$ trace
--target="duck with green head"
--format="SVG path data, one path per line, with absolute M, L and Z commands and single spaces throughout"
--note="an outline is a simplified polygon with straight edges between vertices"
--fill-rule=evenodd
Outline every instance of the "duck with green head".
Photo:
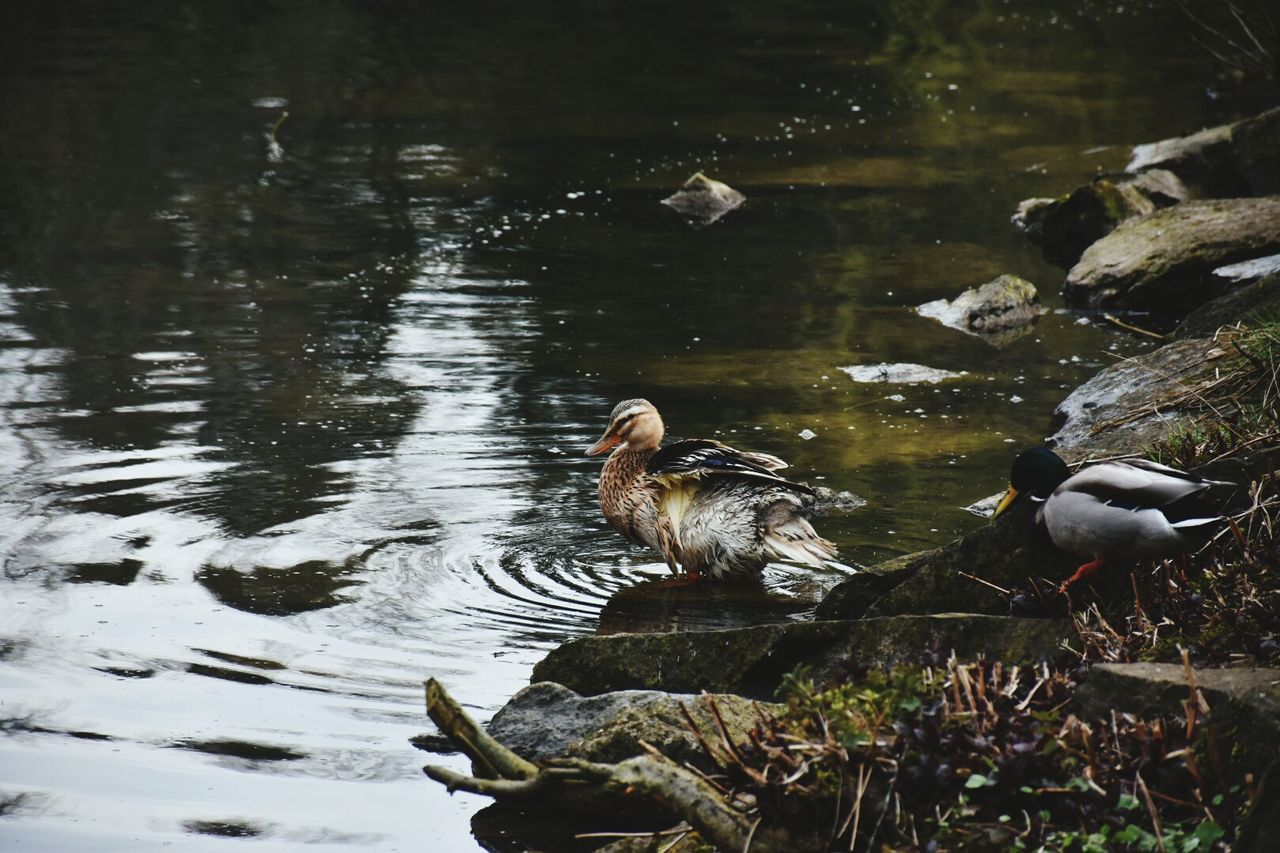
M 1043 447 L 1021 452 L 1011 465 L 1010 486 L 993 513 L 993 519 L 1002 513 L 1021 495 L 1039 503 L 1036 520 L 1057 547 L 1076 556 L 1089 558 L 1060 588 L 1061 592 L 1107 563 L 1139 559 L 1160 559 L 1192 550 L 1205 542 L 1224 520 L 1203 495 L 1213 486 L 1234 484 L 1207 479 L 1143 459 L 1108 461 L 1086 466 L 1073 475 L 1060 456 Z

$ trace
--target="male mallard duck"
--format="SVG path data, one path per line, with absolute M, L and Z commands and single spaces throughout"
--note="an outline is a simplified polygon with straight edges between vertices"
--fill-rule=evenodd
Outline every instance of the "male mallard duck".
M 1150 461 L 1139 459 L 1104 462 L 1088 466 L 1073 475 L 1061 457 L 1043 447 L 1020 452 L 1012 465 L 1009 488 L 993 513 L 993 519 L 1004 511 L 1019 494 L 1028 494 L 1041 505 L 1035 517 L 1057 547 L 1074 555 L 1092 558 L 1059 587 L 1062 592 L 1109 561 L 1167 557 L 1186 552 L 1202 544 L 1222 517 L 1200 496 L 1213 485 L 1233 485 L 1203 478 Z
M 834 544 L 818 536 L 806 518 L 815 497 L 810 489 L 774 474 L 787 464 L 772 455 L 738 450 L 711 439 L 686 440 L 659 448 L 666 428 L 656 408 L 644 399 L 629 399 L 615 406 L 605 435 L 585 452 L 589 457 L 614 449 L 602 468 L 598 495 L 603 514 L 612 526 L 633 543 L 645 545 L 661 553 L 674 574 L 682 567 L 690 583 L 702 576 L 749 575 L 758 573 L 770 559 L 788 560 L 818 567 L 837 555 Z

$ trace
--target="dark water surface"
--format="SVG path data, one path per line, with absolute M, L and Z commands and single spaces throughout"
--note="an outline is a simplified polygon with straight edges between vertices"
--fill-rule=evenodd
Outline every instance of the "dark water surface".
M 1055 14 L 1052 3 L 439 4 L 258 2 L 60 3 L 6 9 L 0 47 L 0 847 L 37 850 L 229 849 L 226 837 L 267 840 L 271 849 L 475 850 L 469 823 L 481 801 L 428 783 L 408 738 L 425 729 L 420 681 L 437 675 L 483 720 L 528 679 L 531 665 L 559 641 L 596 631 L 665 630 L 802 618 L 840 574 L 770 567 L 763 590 L 654 592 L 645 576 L 661 568 L 603 526 L 593 496 L 599 461 L 581 458 L 617 400 L 642 394 L 660 406 L 675 437 L 715 436 L 790 459 L 795 477 L 860 493 L 868 507 L 819 524 L 854 564 L 939 544 L 981 523 L 960 508 L 1001 487 L 1012 451 L 1043 436 L 1052 406 L 1083 376 L 1144 345 L 1072 313 L 1049 314 L 1033 334 L 999 350 L 913 315 L 911 307 L 1011 271 L 1033 279 L 1054 306 L 1061 277 L 1007 223 L 1019 198 L 1058 193 L 1126 159 L 1126 146 L 1221 120 L 1203 90 L 1210 65 L 1170 6 L 1092 2 Z M 691 229 L 657 201 L 700 168 L 746 192 L 747 205 L 704 230 Z M 941 386 L 856 385 L 840 367 L 908 361 L 967 373 Z

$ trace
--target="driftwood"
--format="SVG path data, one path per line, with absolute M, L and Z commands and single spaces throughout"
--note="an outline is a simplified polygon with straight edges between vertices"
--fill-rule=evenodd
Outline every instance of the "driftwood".
M 425 681 L 428 714 L 440 729 L 472 762 L 479 776 L 471 776 L 434 765 L 424 767 L 425 774 L 453 791 L 461 790 L 528 807 L 575 811 L 589 806 L 597 815 L 603 810 L 627 811 L 641 805 L 655 807 L 687 822 L 718 849 L 762 853 L 797 851 L 797 838 L 785 831 L 762 827 L 760 817 L 732 805 L 711 783 L 648 746 L 648 753 L 613 764 L 566 758 L 541 767 L 526 761 L 485 733 L 461 708 L 435 679 Z

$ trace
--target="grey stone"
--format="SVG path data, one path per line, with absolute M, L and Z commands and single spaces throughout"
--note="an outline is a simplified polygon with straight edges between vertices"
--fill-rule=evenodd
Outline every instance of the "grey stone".
M 1215 727 L 1223 753 L 1221 757 L 1234 765 L 1237 771 L 1260 774 L 1280 758 L 1280 670 L 1255 668 L 1194 669 L 1195 684 L 1204 695 L 1211 712 L 1206 722 Z M 1083 718 L 1107 717 L 1113 709 L 1140 717 L 1184 713 L 1183 704 L 1191 695 L 1184 667 L 1176 664 L 1132 663 L 1094 665 L 1074 697 Z
M 701 172 L 697 172 L 686 181 L 681 190 L 666 198 L 662 199 L 661 203 L 671 208 L 681 215 L 691 226 L 700 227 L 711 224 L 742 204 L 747 199 L 744 195 L 726 184 L 708 177 Z
M 1210 271 L 1224 265 L 1280 252 L 1280 197 L 1191 201 L 1124 222 L 1088 248 L 1067 275 L 1063 291 L 1068 302 L 1096 307 L 1115 307 L 1150 310 L 1167 314 L 1192 308 L 1218 295 Z
M 1178 394 L 1190 383 L 1213 372 L 1231 353 L 1213 340 L 1197 338 L 1179 341 L 1107 367 L 1073 391 L 1055 409 L 1051 426 L 1055 431 L 1047 443 L 1056 448 L 1100 455 L 1137 452 L 1198 415 L 1178 408 L 1175 403 Z
M 944 325 L 982 338 L 996 345 L 1002 345 L 1030 331 L 1043 310 L 1035 286 L 1021 277 L 1005 274 L 982 285 L 965 291 L 951 301 L 942 299 L 923 304 L 916 309 L 919 314 L 939 321 Z
M 1274 254 L 1220 267 L 1213 270 L 1213 275 L 1219 278 L 1224 279 L 1235 285 L 1259 280 L 1269 275 L 1280 272 L 1280 254 Z
M 1202 195 L 1219 197 L 1250 194 L 1258 195 L 1280 193 L 1280 107 L 1231 124 L 1206 129 L 1189 135 L 1136 146 L 1126 170 L 1134 173 L 1155 168 L 1170 170 L 1198 187 Z
M 688 725 L 681 706 L 688 710 L 703 738 L 718 743 L 721 736 L 704 696 L 668 693 L 652 690 L 627 690 L 584 696 L 557 683 L 539 682 L 520 690 L 495 716 L 487 727 L 489 734 L 527 760 L 538 761 L 571 756 L 601 762 L 617 762 L 644 752 L 641 742 L 648 743 L 672 759 L 711 769 L 712 763 Z M 741 742 L 762 713 L 777 713 L 780 706 L 756 702 L 733 695 L 717 695 L 713 698 L 733 742 Z
M 840 674 L 850 659 L 871 667 L 920 662 L 932 652 L 972 657 L 981 654 L 1007 661 L 1034 660 L 1054 654 L 1063 639 L 1071 635 L 1068 623 L 1060 620 L 1038 620 L 951 613 L 934 615 L 778 624 L 739 629 L 661 634 L 623 634 L 582 638 L 560 645 L 533 669 L 534 681 L 555 681 L 586 695 L 633 689 L 685 692 L 704 690 L 771 699 L 785 675 L 799 666 L 811 666 L 815 679 L 824 680 Z

